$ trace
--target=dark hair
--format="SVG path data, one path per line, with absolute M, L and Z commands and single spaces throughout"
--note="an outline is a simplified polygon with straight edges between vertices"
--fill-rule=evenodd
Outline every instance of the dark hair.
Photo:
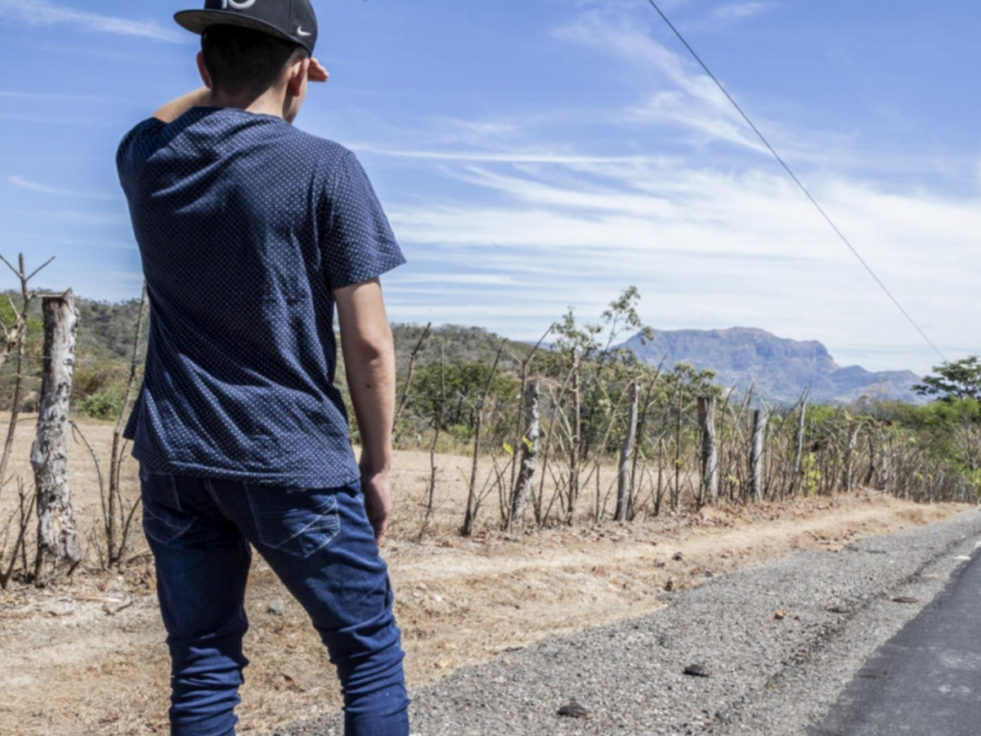
M 309 55 L 303 47 L 252 29 L 226 25 L 216 25 L 208 28 L 202 35 L 202 48 L 205 66 L 210 76 L 213 89 L 232 94 L 260 94 L 270 87 L 287 66 Z

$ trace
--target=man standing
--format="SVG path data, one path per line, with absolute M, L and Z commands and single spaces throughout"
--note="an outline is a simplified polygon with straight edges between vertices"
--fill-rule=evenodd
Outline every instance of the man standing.
M 177 13 L 176 22 L 203 37 L 198 65 L 205 87 L 167 104 L 125 136 L 116 158 L 143 264 L 152 313 L 145 379 L 126 432 L 140 465 L 145 531 L 155 559 L 161 610 L 172 660 L 171 732 L 176 736 L 227 736 L 234 733 L 243 666 L 242 638 L 247 626 L 243 603 L 252 545 L 309 613 L 338 670 L 345 701 L 345 733 L 354 736 L 395 736 L 409 733 L 399 631 L 394 622 L 387 570 L 378 550 L 390 511 L 389 482 L 394 395 L 394 351 L 378 276 L 405 261 L 372 189 L 355 156 L 339 145 L 298 131 L 291 125 L 305 98 L 308 81 L 326 81 L 328 74 L 312 56 L 318 25 L 309 0 L 206 0 L 205 9 Z M 336 356 L 333 317 L 335 303 L 350 394 L 363 448 L 357 463 L 348 442 L 344 403 L 334 384 Z

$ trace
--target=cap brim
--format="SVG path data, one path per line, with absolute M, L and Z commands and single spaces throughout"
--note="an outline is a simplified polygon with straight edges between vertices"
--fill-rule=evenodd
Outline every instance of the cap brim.
M 178 24 L 187 30 L 200 35 L 211 26 L 220 25 L 228 25 L 242 27 L 266 33 L 275 37 L 297 44 L 312 52 L 308 45 L 293 37 L 289 36 L 271 25 L 259 20 L 254 19 L 233 11 L 219 10 L 188 10 L 176 13 L 174 19 Z

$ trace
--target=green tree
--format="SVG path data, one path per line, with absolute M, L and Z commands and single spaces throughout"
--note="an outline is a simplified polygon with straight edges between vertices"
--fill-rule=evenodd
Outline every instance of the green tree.
M 485 362 L 455 360 L 448 363 L 441 369 L 438 362 L 432 362 L 421 367 L 416 374 L 408 402 L 408 409 L 418 416 L 434 419 L 438 416 L 442 418 L 441 430 L 449 432 L 459 440 L 467 441 L 472 438 L 476 428 L 476 403 L 491 378 L 491 365 Z M 516 407 L 520 400 L 519 382 L 513 376 L 497 371 L 490 383 L 490 400 L 498 410 L 497 414 Z M 485 421 L 485 428 L 491 430 L 490 436 L 495 438 L 502 431 L 498 424 L 507 429 L 511 427 L 503 418 L 488 425 Z M 439 407 L 442 388 L 445 388 L 445 405 Z
M 912 389 L 921 395 L 932 397 L 937 400 L 948 401 L 970 399 L 981 400 L 981 360 L 977 355 L 972 355 L 954 362 L 946 361 L 938 366 L 933 366 L 934 373 L 925 377 L 921 384 L 916 384 Z

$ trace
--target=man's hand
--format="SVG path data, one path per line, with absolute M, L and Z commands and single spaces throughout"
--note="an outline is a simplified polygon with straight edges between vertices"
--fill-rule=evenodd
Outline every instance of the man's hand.
M 376 542 L 381 546 L 383 543 L 391 508 L 390 488 L 388 471 L 372 474 L 362 470 L 362 488 L 368 518 L 374 530 Z
M 326 82 L 329 78 L 329 73 L 320 63 L 316 58 L 311 58 L 308 73 L 308 81 L 313 82 Z

